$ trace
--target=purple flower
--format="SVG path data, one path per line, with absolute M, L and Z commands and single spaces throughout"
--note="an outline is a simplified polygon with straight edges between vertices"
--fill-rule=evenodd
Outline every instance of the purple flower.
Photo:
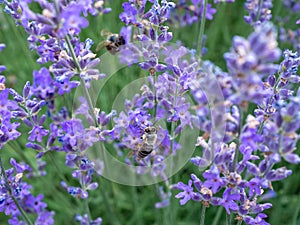
M 203 1 L 196 0 L 192 0 L 190 5 L 187 0 L 182 0 L 175 6 L 175 10 L 172 10 L 171 15 L 169 19 L 173 22 L 174 21 L 179 22 L 181 26 L 191 25 L 192 24 L 198 22 L 201 17 L 202 19 L 203 7 Z M 216 9 L 212 8 L 212 4 L 207 4 L 206 7 L 206 19 L 211 20 L 213 19 L 213 15 L 216 13 Z
M 246 10 L 249 12 L 249 16 L 244 16 L 245 21 L 250 24 L 255 25 L 257 25 L 266 21 L 267 21 L 271 20 L 272 16 L 271 11 L 270 9 L 273 7 L 272 0 L 266 0 L 262 2 L 262 5 L 259 1 L 251 0 L 247 0 L 244 5 L 245 5 Z
M 0 179 L 1 186 L 0 191 L 0 211 L 13 217 L 9 221 L 10 224 L 25 224 L 23 221 L 19 220 L 21 217 L 21 215 L 11 196 L 12 194 L 17 200 L 19 204 L 26 213 L 31 214 L 35 214 L 37 217 L 35 224 L 45 224 L 50 225 L 54 223 L 53 217 L 55 212 L 49 212 L 46 210 L 47 204 L 43 202 L 43 195 L 41 194 L 35 197 L 29 192 L 32 187 L 22 180 L 23 174 L 28 171 L 32 170 L 29 166 L 23 163 L 17 163 L 15 159 L 11 159 L 10 163 L 13 167 L 3 172 L 5 172 L 7 176 L 8 182 L 7 184 L 6 181 L 2 176 Z M 11 195 L 8 189 L 9 188 L 11 192 Z
M 214 0 L 214 2 L 215 4 L 224 2 L 231 3 L 235 2 L 235 0 Z
M 14 0 L 10 2 L 6 1 L 5 2 L 5 6 L 4 11 L 9 14 L 15 19 L 17 24 L 21 23 L 20 22 L 22 9 L 19 4 L 18 1 L 14 1 Z M 1 1 L 0 3 L 4 4 L 4 1 Z
M 5 77 L 1 75 L 0 76 L 0 91 L 1 91 L 5 90 L 6 86 L 5 88 Z
M 34 81 L 33 79 L 33 84 L 31 90 L 33 94 L 41 99 L 46 100 L 44 99 L 49 99 L 53 98 L 55 92 L 54 83 L 52 78 L 49 72 L 49 70 L 44 67 L 39 71 L 34 71 L 33 73 Z
M 5 84 L 4 86 L 5 80 L 5 78 L 4 77 L 0 75 L 0 91 L 5 89 Z M 6 67 L 4 65 L 0 65 L 0 73 L 2 73 L 5 69 L 6 71 Z M 1 43 L 0 44 L 0 52 L 5 48 L 5 44 Z
M 31 38 L 28 39 L 28 40 L 32 47 L 32 48 L 36 48 L 37 51 L 40 57 L 37 61 L 38 63 L 43 64 L 44 64 L 50 61 L 54 62 L 58 60 L 59 55 L 61 51 L 61 50 L 60 46 L 58 42 L 55 38 L 51 38 L 44 40 L 39 40 L 40 44 L 39 47 L 38 45 L 37 47 L 35 42 L 38 40 Z
M 122 5 L 124 12 L 121 13 L 119 17 L 121 21 L 125 23 L 127 25 L 131 24 L 135 25 L 137 22 L 136 17 L 138 12 L 134 4 L 129 2 L 124 2 Z
M 262 99 L 270 95 L 269 90 L 265 89 L 262 80 L 266 75 L 273 74 L 278 70 L 278 66 L 272 63 L 280 58 L 281 50 L 277 47 L 276 34 L 274 28 L 269 22 L 256 27 L 256 30 L 249 36 L 247 40 L 241 37 L 234 37 L 233 42 L 233 47 L 229 53 L 225 53 L 224 57 L 227 63 L 227 67 L 231 76 L 233 76 L 233 85 L 236 89 L 235 96 L 230 96 L 234 103 L 238 103 L 242 101 L 252 101 L 256 103 L 261 103 Z
M 26 205 L 31 208 L 34 209 L 35 212 L 38 213 L 42 211 L 47 207 L 47 204 L 43 202 L 42 201 L 44 197 L 43 194 L 39 194 L 37 197 L 31 196 L 28 197 L 25 202 Z
M 280 167 L 282 168 L 277 168 L 279 169 L 269 171 L 266 175 L 266 179 L 268 179 L 270 181 L 276 181 L 284 179 L 288 176 L 292 174 L 292 171 L 290 170 L 288 170 L 284 167 Z
M 258 134 L 257 133 L 258 127 L 260 124 L 256 119 L 256 118 L 251 115 L 248 115 L 245 126 L 244 125 L 243 131 L 240 135 L 240 139 L 242 144 L 242 146 L 249 147 L 254 151 L 258 148 L 257 147 L 258 143 L 262 142 L 262 136 Z
M 20 123 L 10 121 L 13 119 L 13 110 L 17 110 L 18 109 L 18 105 L 13 101 L 8 99 L 9 93 L 10 92 L 6 89 L 5 88 L 2 92 L 0 89 L 0 119 L 1 117 L 0 124 L 0 150 L 4 145 L 5 143 L 11 140 L 15 140 L 17 138 L 22 134 L 15 130 L 19 127 Z M 2 80 L 4 81 L 3 77 Z
M 27 223 L 18 219 L 18 217 L 13 217 L 8 220 L 8 221 L 10 225 L 26 225 Z
M 79 83 L 78 81 L 71 81 L 67 78 L 63 80 L 59 80 L 56 84 L 56 85 L 58 89 L 57 93 L 61 95 L 65 94 L 63 93 L 68 93 L 72 90 L 71 89 L 78 87 Z
M 283 3 L 285 7 L 291 10 L 291 13 L 296 13 L 300 11 L 300 3 L 294 0 L 283 0 Z
M 81 29 L 87 27 L 88 25 L 88 20 L 81 16 L 81 14 L 83 10 L 83 5 L 77 4 L 72 2 L 61 12 L 60 17 L 61 22 L 62 20 L 61 28 L 57 31 L 58 35 L 60 38 L 64 38 L 66 34 L 73 35 L 71 36 L 80 34 Z
M 89 82 L 91 80 L 96 80 L 104 78 L 105 75 L 100 73 L 99 70 L 95 68 L 100 62 L 100 58 L 96 58 L 95 59 L 96 55 L 92 53 L 90 49 L 93 43 L 92 39 L 86 39 L 84 43 L 80 42 L 77 38 L 73 38 L 71 41 L 72 46 L 74 49 L 75 56 L 78 64 L 74 62 L 73 56 L 71 50 L 67 46 L 65 42 L 64 44 L 65 48 L 63 49 L 58 58 L 57 62 L 53 65 L 52 70 L 55 76 L 55 80 L 57 81 L 57 85 L 59 88 L 58 93 L 61 94 L 64 92 L 69 92 L 71 88 L 75 88 L 79 85 L 79 81 L 73 81 L 71 80 L 74 76 L 79 75 L 85 82 Z
M 252 225 L 271 225 L 265 221 L 264 218 L 267 218 L 267 215 L 262 213 L 260 213 L 254 218 L 253 218 L 249 216 L 244 217 L 244 220 L 247 224 Z
M 238 201 L 240 199 L 240 195 L 237 193 L 231 193 L 233 190 L 231 188 L 227 188 L 224 192 L 222 198 L 214 197 L 213 196 L 212 203 L 212 204 L 221 205 L 226 209 L 227 214 L 230 214 L 230 210 L 237 211 L 238 209 L 238 204 L 235 202 Z
M 256 196 L 260 196 L 262 193 L 261 184 L 260 186 L 261 181 L 262 180 L 258 178 L 254 178 L 250 180 L 247 185 L 248 185 L 249 189 L 249 195 L 250 197 L 254 195 Z
M 87 214 L 86 214 L 82 216 L 78 214 L 75 216 L 75 220 L 80 222 L 81 225 L 101 225 L 102 223 L 102 219 L 100 217 L 95 220 L 89 220 L 89 218 Z
M 206 180 L 203 185 L 204 186 L 211 189 L 213 193 L 217 193 L 225 184 L 224 179 L 220 177 L 220 174 L 217 168 L 216 167 L 212 167 L 210 170 L 203 173 L 203 176 Z
M 46 3 L 38 1 L 37 2 L 43 10 L 40 14 L 31 10 L 27 1 L 21 2 L 13 1 L 11 2 L 5 1 L 5 5 L 6 12 L 10 14 L 17 22 L 18 24 L 22 24 L 28 33 L 32 35 L 29 39 L 39 41 L 38 35 L 49 35 L 50 37 L 54 37 L 63 38 L 67 35 L 78 35 L 83 27 L 84 29 L 88 24 L 88 20 L 84 18 L 87 16 L 87 12 L 89 12 L 93 15 L 97 15 L 97 12 L 104 13 L 109 12 L 109 9 L 103 8 L 104 1 L 87 1 L 71 2 L 67 4 L 63 2 L 60 2 L 56 4 L 50 3 Z
M 50 225 L 54 224 L 54 218 L 53 218 L 55 213 L 52 210 L 51 212 L 47 211 L 42 211 L 44 212 L 39 213 L 37 218 L 35 222 L 35 225 Z
M 166 192 L 164 191 L 162 186 L 161 185 L 158 189 L 159 195 L 159 197 L 161 201 L 156 203 L 155 204 L 155 208 L 164 208 L 169 206 L 170 202 L 171 193 L 170 192 Z
M 187 203 L 190 200 L 200 201 L 200 194 L 195 192 L 194 192 L 192 187 L 193 181 L 191 180 L 189 180 L 187 185 L 181 182 L 178 183 L 172 186 L 174 187 L 172 188 L 177 189 L 183 191 L 181 192 L 174 197 L 177 198 L 181 199 L 180 202 L 181 205 L 183 205 Z
M 34 126 L 32 130 L 29 132 L 30 136 L 29 136 L 28 140 L 33 141 L 37 140 L 38 142 L 42 142 L 42 137 L 47 135 L 48 133 L 48 131 L 42 128 L 44 127 L 41 126 Z
M 61 123 L 62 130 L 63 132 L 60 137 L 59 137 L 63 144 L 63 147 L 66 152 L 71 151 L 71 152 L 75 150 L 81 152 L 85 151 L 85 150 L 99 140 L 97 137 L 97 132 L 98 132 L 96 128 L 84 128 L 84 127 L 81 120 L 79 119 L 71 119 Z
M 297 53 L 295 53 L 289 50 L 285 50 L 283 54 L 284 56 L 284 60 L 281 62 L 280 67 L 278 72 L 283 79 L 294 81 L 294 80 L 300 82 L 298 77 L 300 76 L 296 75 L 298 68 L 300 65 L 300 58 Z M 297 83 L 296 81 L 295 83 Z
M 68 186 L 67 185 L 65 182 L 61 182 L 61 185 L 66 189 L 68 193 L 74 197 L 79 198 L 85 199 L 88 198 L 88 192 L 84 190 L 83 189 L 78 187 Z

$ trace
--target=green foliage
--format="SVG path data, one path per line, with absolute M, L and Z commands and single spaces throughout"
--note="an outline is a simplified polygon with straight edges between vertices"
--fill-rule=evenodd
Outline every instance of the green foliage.
M 99 178 L 99 188 L 92 192 L 89 201 L 91 213 L 94 218 L 101 216 L 105 224 L 116 225 L 120 224 L 133 225 L 139 224 L 150 225 L 182 225 L 187 224 L 191 225 L 198 224 L 200 220 L 201 204 L 193 202 L 181 207 L 177 199 L 172 198 L 170 209 L 155 209 L 154 205 L 158 198 L 155 185 L 142 187 L 130 187 L 113 183 L 103 178 Z M 43 177 L 30 179 L 29 183 L 33 186 L 32 192 L 36 195 L 43 192 L 45 201 L 50 209 L 56 212 L 55 219 L 57 224 L 74 224 L 74 215 L 85 211 L 85 204 L 83 200 L 78 200 L 72 197 L 61 187 L 60 183 L 63 179 L 71 185 L 74 181 L 71 176 L 71 169 L 65 166 L 64 153 L 55 153 L 53 155 L 48 154 L 44 157 L 48 164 L 47 169 L 47 175 Z M 20 91 L 27 80 L 32 80 L 32 71 L 42 67 L 34 61 L 38 58 L 36 53 L 30 51 L 24 30 L 20 27 L 16 27 L 12 19 L 0 10 L 0 43 L 5 43 L 6 47 L 0 54 L 0 64 L 6 65 L 7 69 L 5 73 L 10 86 Z M 224 53 L 230 49 L 232 36 L 237 35 L 247 36 L 251 32 L 252 28 L 244 22 L 243 17 L 245 13 L 242 0 L 232 4 L 221 4 L 217 7 L 218 11 L 214 19 L 206 24 L 205 34 L 207 35 L 206 46 L 209 52 L 204 58 L 210 60 L 225 69 Z M 300 224 L 300 167 L 288 165 L 289 169 L 293 169 L 293 174 L 287 179 L 275 185 L 274 189 L 278 192 L 278 196 L 272 200 L 273 207 L 267 211 L 271 225 L 295 225 Z M 118 33 L 123 24 L 118 19 L 118 14 L 122 11 L 121 0 L 109 1 L 113 10 L 110 14 L 97 18 L 89 17 L 90 26 L 82 32 L 82 40 L 88 37 L 94 40 L 96 44 L 104 39 L 99 35 L 102 28 Z M 126 68 L 117 72 L 118 74 L 108 81 L 98 100 L 98 105 L 107 112 L 111 110 L 110 99 L 114 98 L 125 85 L 143 75 L 138 68 L 133 66 L 133 68 Z M 25 137 L 16 141 L 8 144 L 0 153 L 7 168 L 9 164 L 9 158 L 13 157 L 31 164 L 36 168 L 34 150 L 24 148 Z M 197 34 L 198 23 L 192 26 L 182 28 L 170 29 L 174 34 L 174 41 L 180 40 L 187 46 L 193 49 Z M 206 220 L 205 224 L 224 225 L 225 217 L 225 210 L 220 211 L 212 207 L 207 209 Z M 187 178 L 191 172 L 197 172 L 193 164 L 189 163 L 171 179 L 175 182 Z M 279 10 L 282 8 L 281 1 L 275 1 L 274 9 L 277 14 L 284 13 Z M 5 224 L 8 218 L 4 215 L 0 215 L 0 224 Z M 71 96 L 67 96 L 61 99 L 63 106 Z M 24 132 L 29 131 L 24 128 Z

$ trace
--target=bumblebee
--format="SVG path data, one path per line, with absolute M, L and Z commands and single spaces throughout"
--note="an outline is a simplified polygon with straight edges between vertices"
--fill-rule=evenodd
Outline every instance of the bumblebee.
M 96 51 L 99 51 L 105 47 L 112 55 L 114 55 L 121 50 L 120 49 L 121 46 L 126 44 L 124 37 L 118 34 L 113 34 L 105 30 L 101 32 L 101 36 L 105 36 L 108 38 L 104 41 L 100 42 L 97 46 Z

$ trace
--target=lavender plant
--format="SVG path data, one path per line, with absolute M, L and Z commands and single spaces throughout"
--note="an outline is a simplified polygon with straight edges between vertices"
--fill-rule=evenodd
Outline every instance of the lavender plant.
M 54 217 L 62 211 L 54 211 L 42 194 L 37 194 L 34 186 L 28 185 L 36 179 L 46 176 L 46 171 L 55 169 L 60 180 L 55 184 L 82 207 L 72 210 L 73 219 L 65 219 L 65 223 L 98 224 L 130 224 L 143 223 L 139 214 L 124 223 L 118 215 L 117 198 L 112 203 L 104 186 L 103 178 L 122 184 L 137 186 L 155 184 L 151 191 L 156 193 L 152 206 L 156 210 L 162 210 L 164 214 L 163 222 L 156 218 L 156 223 L 177 224 L 174 209 L 179 205 L 186 205 L 191 200 L 202 209 L 197 218 L 202 225 L 207 222 L 208 207 L 223 209 L 226 213 L 226 224 L 269 224 L 266 211 L 272 207 L 267 198 L 274 192 L 273 184 L 292 175 L 291 164 L 299 164 L 300 158 L 297 152 L 298 132 L 300 125 L 300 94 L 298 90 L 300 57 L 298 56 L 299 38 L 297 34 L 289 35 L 280 19 L 278 24 L 271 23 L 273 1 L 244 1 L 246 24 L 251 25 L 252 33 L 247 37 L 233 36 L 232 46 L 224 56 L 226 67 L 221 69 L 217 64 L 204 57 L 206 20 L 213 20 L 216 13 L 224 13 L 219 6 L 233 1 L 204 1 L 130 0 L 121 3 L 101 0 L 93 1 L 45 1 L 39 0 L 29 1 L 1 0 L 4 12 L 11 16 L 17 26 L 26 32 L 30 50 L 34 52 L 39 69 L 33 71 L 32 81 L 25 82 L 22 93 L 7 85 L 5 76 L 0 75 L 0 148 L 2 152 L 0 159 L 0 210 L 8 217 L 8 224 L 59 224 Z M 123 89 L 114 101 L 110 110 L 104 110 L 95 99 L 111 76 L 108 71 L 116 71 L 127 67 L 132 72 L 143 76 L 126 89 L 131 91 L 125 97 Z M 104 29 L 106 14 L 117 9 L 109 6 L 115 6 L 121 9 L 118 18 L 123 27 L 118 31 L 112 31 L 103 43 L 104 56 L 95 52 L 94 40 L 89 37 L 82 41 L 84 32 L 96 17 L 102 17 L 100 27 Z M 190 49 L 174 37 L 176 29 L 197 24 L 197 31 L 190 37 L 195 43 L 196 49 Z M 287 35 L 293 36 L 290 49 L 281 49 L 275 24 L 280 26 L 280 41 L 288 41 Z M 300 7 L 292 1 L 283 1 L 286 8 L 294 12 Z M 133 189 L 132 199 L 136 211 L 141 201 L 137 196 L 137 191 Z M 107 215 L 99 215 L 97 196 L 101 196 L 101 207 L 107 208 Z M 10 147 L 21 156 L 9 159 L 5 152 Z M 54 158 L 57 153 L 65 159 L 64 166 L 58 164 Z M 35 159 L 24 154 L 22 150 L 34 153 Z M 149 137 L 148 128 L 156 130 Z M 60 171 L 65 167 L 69 168 L 66 174 Z M 0 66 L 0 72 L 5 73 L 5 66 Z M 190 170 L 181 170 L 186 163 Z M 10 169 L 5 168 L 7 160 L 10 164 Z M 48 156 L 52 164 L 46 164 Z M 6 46 L 1 43 L 0 51 Z M 114 189 L 112 183 L 108 189 Z M 112 101 L 105 98 L 101 101 Z

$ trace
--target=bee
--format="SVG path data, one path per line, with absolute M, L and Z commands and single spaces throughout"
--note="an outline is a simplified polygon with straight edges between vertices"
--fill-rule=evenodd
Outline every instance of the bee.
M 144 134 L 141 136 L 142 142 L 139 147 L 137 151 L 136 149 L 136 161 L 138 162 L 148 156 L 154 149 L 155 145 L 157 141 L 157 128 L 153 126 L 149 126 L 144 129 Z M 129 153 L 133 153 L 133 150 L 132 152 Z
M 105 30 L 104 30 L 102 31 L 101 32 L 101 36 L 105 36 L 108 38 L 104 41 L 100 42 L 97 46 L 96 51 L 99 51 L 105 47 L 112 55 L 114 55 L 121 50 L 120 49 L 121 46 L 126 44 L 125 40 L 123 36 L 118 34 L 113 34 Z

